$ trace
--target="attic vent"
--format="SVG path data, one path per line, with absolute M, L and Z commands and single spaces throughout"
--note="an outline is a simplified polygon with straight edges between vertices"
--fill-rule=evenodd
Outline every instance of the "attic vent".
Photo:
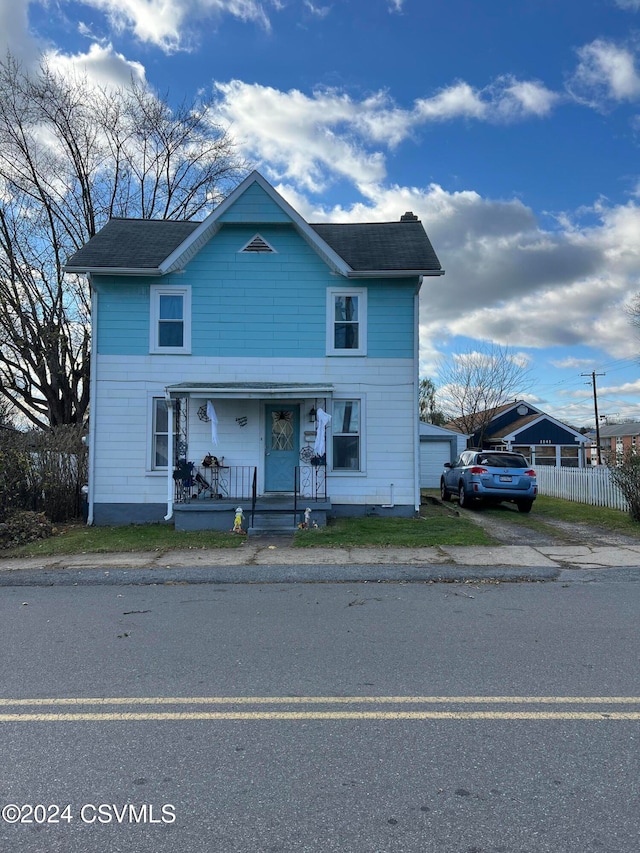
M 274 248 L 257 233 L 241 250 L 241 252 L 262 253 L 275 253 Z
M 404 222 L 405 221 L 418 221 L 418 216 L 416 216 L 412 211 L 408 211 L 400 217 L 400 221 Z

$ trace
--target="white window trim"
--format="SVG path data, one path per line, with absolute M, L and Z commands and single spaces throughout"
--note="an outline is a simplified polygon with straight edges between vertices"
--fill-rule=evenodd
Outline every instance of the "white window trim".
M 359 458 L 360 466 L 357 470 L 353 470 L 340 468 L 334 468 L 333 449 L 333 441 L 334 435 L 333 430 L 334 420 L 330 423 L 331 433 L 327 438 L 327 459 L 332 477 L 359 477 L 366 476 L 367 472 L 366 459 L 367 459 L 366 448 L 366 397 L 362 395 L 345 394 L 332 397 L 331 413 L 333 416 L 334 410 L 334 404 L 337 402 L 352 401 L 359 403 Z M 343 433 L 336 433 L 340 435 Z
M 152 285 L 150 289 L 150 332 L 149 351 L 153 354 L 191 354 L 191 288 L 186 286 Z M 183 347 L 160 347 L 158 342 L 159 308 L 161 295 L 179 295 L 183 297 Z
M 326 332 L 326 351 L 327 355 L 346 357 L 367 356 L 367 288 L 348 288 L 336 287 L 327 289 Z M 358 296 L 358 303 L 359 347 L 355 349 L 336 348 L 334 344 L 335 315 L 334 300 L 336 296 Z
M 154 446 L 155 408 L 155 402 L 159 400 L 164 400 L 166 396 L 161 392 L 156 393 L 150 393 L 148 397 L 148 425 L 147 430 L 146 473 L 147 475 L 167 477 L 168 466 L 155 467 Z

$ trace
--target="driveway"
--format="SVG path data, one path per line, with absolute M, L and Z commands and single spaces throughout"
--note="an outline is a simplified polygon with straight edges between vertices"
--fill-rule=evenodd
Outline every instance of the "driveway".
M 533 547 L 556 545 L 586 545 L 595 546 L 640 545 L 640 528 L 638 537 L 588 524 L 574 523 L 543 517 L 536 518 L 535 505 L 527 520 L 538 521 L 544 525 L 544 530 L 519 521 L 522 517 L 515 508 L 504 504 L 494 508 L 459 509 L 460 514 L 482 527 L 501 544 L 509 545 L 525 543 Z

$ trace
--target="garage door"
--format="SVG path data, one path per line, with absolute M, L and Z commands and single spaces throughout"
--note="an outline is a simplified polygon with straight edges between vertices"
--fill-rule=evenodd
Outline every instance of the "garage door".
M 420 443 L 420 487 L 434 489 L 440 487 L 440 479 L 442 472 L 444 463 L 451 461 L 451 445 L 449 441 L 426 441 L 422 440 Z

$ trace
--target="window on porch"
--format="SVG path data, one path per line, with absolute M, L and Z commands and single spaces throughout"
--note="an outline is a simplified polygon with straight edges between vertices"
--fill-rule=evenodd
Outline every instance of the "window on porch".
M 335 400 L 333 406 L 332 432 L 333 440 L 333 470 L 355 471 L 360 470 L 361 441 L 360 428 L 360 400 Z

